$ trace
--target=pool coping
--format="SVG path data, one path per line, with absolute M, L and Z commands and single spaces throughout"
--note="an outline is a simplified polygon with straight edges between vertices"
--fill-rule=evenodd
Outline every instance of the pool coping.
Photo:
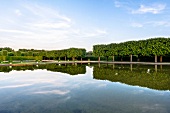
M 50 61 L 35 62 L 28 62 L 13 64 L 12 63 L 8 64 L 0 64 L 0 66 L 24 66 L 33 65 L 48 64 L 53 64 L 51 63 L 60 64 L 71 64 L 76 63 L 80 64 L 78 63 L 82 64 L 89 63 L 93 63 L 108 64 L 135 64 L 150 65 L 170 65 L 170 62 L 129 62 L 117 61 L 111 62 L 113 61 L 60 61 L 48 60 Z

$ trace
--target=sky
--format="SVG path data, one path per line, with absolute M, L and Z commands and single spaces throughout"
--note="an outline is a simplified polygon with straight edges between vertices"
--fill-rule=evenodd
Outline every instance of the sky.
M 84 48 L 88 51 L 90 51 L 93 49 L 93 45 L 100 44 L 118 43 L 127 41 L 136 40 L 141 40 L 150 38 L 161 37 L 170 37 L 170 0 L 0 0 L 0 47 L 10 47 L 16 50 L 20 48 L 34 49 L 57 50 L 71 48 L 69 47 Z

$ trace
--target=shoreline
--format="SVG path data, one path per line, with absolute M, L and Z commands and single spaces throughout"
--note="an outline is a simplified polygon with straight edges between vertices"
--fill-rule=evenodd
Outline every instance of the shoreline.
M 35 62 L 27 62 L 12 64 L 0 64 L 0 66 L 24 66 L 35 65 L 50 64 L 56 63 L 57 64 L 71 64 L 75 63 L 82 64 L 94 63 L 107 64 L 134 64 L 149 65 L 170 65 L 170 62 L 155 62 L 157 63 L 153 62 L 128 62 L 114 61 L 115 62 L 110 61 L 106 62 L 108 61 L 99 61 L 101 62 L 97 61 L 57 61 L 51 60 L 53 61 L 49 61 Z

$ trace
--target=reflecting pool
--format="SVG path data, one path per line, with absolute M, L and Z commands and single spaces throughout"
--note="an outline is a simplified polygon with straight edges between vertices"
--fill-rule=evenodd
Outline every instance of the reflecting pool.
M 86 64 L 69 64 L 65 65 L 51 64 L 46 65 L 42 65 L 9 67 L 0 67 L 0 113 L 170 113 L 170 70 L 169 66 L 139 65 L 128 65 Z

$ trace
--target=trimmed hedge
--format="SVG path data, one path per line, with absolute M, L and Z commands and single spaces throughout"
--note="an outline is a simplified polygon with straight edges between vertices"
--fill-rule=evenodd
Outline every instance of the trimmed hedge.
M 18 60 L 22 61 L 23 60 L 42 60 L 42 56 L 0 56 L 0 61 L 4 61 L 8 60 L 9 61 Z

